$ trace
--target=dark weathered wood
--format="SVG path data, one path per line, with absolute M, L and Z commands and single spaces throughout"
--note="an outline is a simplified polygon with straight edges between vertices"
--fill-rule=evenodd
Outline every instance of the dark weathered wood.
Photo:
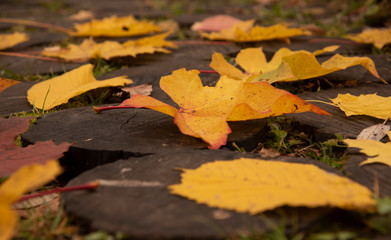
M 365 127 L 381 123 L 385 120 L 377 119 L 372 117 L 360 115 L 347 117 L 343 111 L 336 107 L 321 103 L 312 102 L 313 104 L 318 106 L 329 112 L 333 117 L 319 115 L 311 113 L 288 114 L 287 116 L 296 120 L 302 125 L 305 126 L 310 136 L 313 136 L 313 140 L 318 141 L 323 141 L 331 138 L 335 138 L 336 133 L 348 138 L 355 138 Z M 328 99 L 336 98 L 339 93 L 349 93 L 353 95 L 376 93 L 381 96 L 390 96 L 391 92 L 391 85 L 368 83 L 351 88 L 335 88 L 318 92 L 315 92 L 299 94 L 300 97 L 306 100 L 320 100 L 328 102 L 332 102 Z
M 135 183 L 155 183 L 155 186 L 107 186 L 103 184 L 95 191 L 91 192 L 83 191 L 67 193 L 63 195 L 67 212 L 72 215 L 91 230 L 99 229 L 110 232 L 121 232 L 131 239 L 223 239 L 227 236 L 236 236 L 240 234 L 247 234 L 266 230 L 271 227 L 260 218 L 248 214 L 208 207 L 203 204 L 197 204 L 193 201 L 169 193 L 166 186 L 180 182 L 180 173 L 173 168 L 196 168 L 204 163 L 219 160 L 229 160 L 244 157 L 256 157 L 256 155 L 219 150 L 212 151 L 204 150 L 191 150 L 176 152 L 163 152 L 139 158 L 131 158 L 100 166 L 84 173 L 70 181 L 69 186 L 81 184 L 101 179 L 114 181 L 128 181 Z M 283 208 L 282 210 L 286 215 L 287 225 L 296 224 L 301 229 L 310 225 L 316 220 L 330 212 L 330 209 L 324 208 L 309 209 L 305 208 Z M 283 161 L 315 164 L 323 169 L 340 175 L 336 170 L 320 162 L 306 159 L 282 157 L 278 160 Z M 269 220 L 280 222 L 280 216 L 274 212 L 269 212 L 265 214 Z M 226 218 L 218 218 L 217 212 L 225 214 Z
M 22 82 L 18 84 L 10 87 L 6 89 L 2 92 L 0 94 L 0 116 L 8 116 L 14 113 L 19 112 L 23 112 L 23 111 L 27 112 L 32 111 L 33 107 L 29 103 L 27 100 L 27 90 L 36 83 L 32 82 Z
M 64 163 L 74 174 L 103 163 L 111 162 L 120 158 L 126 158 L 130 156 L 137 156 L 157 153 L 168 149 L 172 150 L 181 149 L 202 149 L 207 148 L 207 144 L 200 139 L 182 134 L 174 123 L 172 117 L 149 109 L 124 109 L 105 111 L 96 115 L 91 107 L 75 108 L 47 114 L 39 118 L 22 137 L 24 143 L 26 144 L 53 139 L 56 143 L 65 142 L 74 143 L 67 154 Z M 233 133 L 229 135 L 227 147 L 231 146 L 233 142 L 248 150 L 252 150 L 264 136 L 266 120 L 256 120 L 230 123 Z

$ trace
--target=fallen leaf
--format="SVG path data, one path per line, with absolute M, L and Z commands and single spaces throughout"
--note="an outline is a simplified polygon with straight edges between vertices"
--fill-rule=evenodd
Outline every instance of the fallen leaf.
M 218 161 L 203 164 L 198 169 L 183 169 L 181 176 L 181 183 L 169 186 L 170 192 L 209 206 L 221 208 L 254 214 L 284 206 L 299 207 L 336 207 L 349 210 L 372 211 L 376 208 L 376 202 L 371 193 L 367 188 L 349 179 L 323 170 L 314 165 L 243 158 L 234 160 Z
M 18 135 L 24 133 L 28 128 L 33 117 L 28 117 L 20 118 L 19 116 L 6 119 L 0 118 L 0 153 L 1 151 L 0 160 L 0 177 L 4 177 L 9 175 L 22 166 L 31 163 L 45 163 L 50 159 L 57 159 L 62 157 L 64 152 L 66 152 L 71 144 L 64 142 L 58 145 L 56 145 L 53 141 L 39 142 L 32 145 L 28 145 L 27 147 L 20 147 L 15 145 L 15 140 Z
M 54 47 L 45 48 L 41 53 L 41 55 L 52 57 L 56 57 L 68 60 L 88 59 L 95 58 L 102 58 L 107 60 L 115 57 L 134 56 L 141 54 L 153 53 L 158 52 L 168 53 L 172 52 L 163 47 L 167 47 L 176 48 L 176 45 L 164 39 L 171 33 L 165 33 L 149 37 L 142 38 L 138 40 L 130 40 L 122 44 L 115 41 L 105 41 L 101 43 L 97 43 L 92 39 L 86 39 L 80 44 L 69 44 L 66 48 Z
M 6 89 L 7 88 L 17 84 L 21 82 L 19 81 L 18 81 L 10 79 L 0 77 L 0 93 Z
M 220 78 L 215 87 L 203 86 L 197 70 L 186 71 L 185 69 L 175 70 L 171 75 L 162 77 L 160 81 L 160 86 L 179 106 L 178 110 L 175 108 L 151 97 L 142 95 L 135 95 L 131 98 L 124 101 L 120 106 L 124 106 L 137 108 L 149 108 L 173 116 L 175 123 L 183 134 L 201 138 L 210 145 L 209 149 L 217 149 L 222 145 L 226 145 L 227 135 L 232 132 L 226 121 L 240 121 L 263 118 L 289 113 L 311 111 L 320 114 L 329 115 L 326 111 L 306 102 L 298 97 L 287 92 L 276 88 L 265 82 L 248 83 L 223 76 Z M 100 112 L 99 107 L 95 111 Z
M 369 71 L 376 77 L 387 83 L 378 74 L 373 61 L 367 57 L 346 57 L 336 54 L 321 64 L 317 61 L 316 56 L 323 53 L 335 51 L 339 46 L 329 46 L 312 53 L 304 50 L 296 51 L 292 51 L 286 48 L 279 49 L 274 55 L 272 59 L 268 62 L 262 48 L 247 48 L 241 50 L 235 59 L 236 63 L 246 71 L 244 73 L 226 61 L 221 53 L 213 53 L 212 60 L 210 66 L 221 75 L 226 75 L 237 79 L 248 78 L 248 82 L 265 81 L 271 83 L 281 81 L 293 81 L 307 79 L 322 76 L 326 74 L 358 65 L 365 67 Z
M 218 32 L 210 32 L 212 33 L 201 32 L 201 36 L 208 39 L 213 40 L 224 40 L 236 42 L 249 42 L 262 41 L 276 39 L 287 39 L 290 37 L 304 35 L 309 35 L 309 32 L 299 28 L 289 28 L 284 24 L 276 24 L 268 27 L 264 27 L 256 25 L 254 27 L 255 20 L 250 20 L 246 21 L 241 21 L 237 23 L 233 24 L 231 28 L 222 30 Z
M 196 31 L 219 31 L 225 29 L 229 29 L 235 24 L 242 21 L 240 19 L 233 17 L 229 15 L 219 14 L 221 15 L 217 15 L 209 17 L 208 17 L 199 22 L 195 22 L 191 27 L 191 30 Z
M 11 205 L 17 201 L 22 195 L 52 180 L 62 172 L 61 168 L 57 160 L 51 160 L 44 165 L 34 164 L 26 165 L 19 169 L 0 185 L 0 239 L 3 240 L 11 239 L 18 221 L 18 218 L 15 212 L 11 209 Z
M 152 84 L 142 84 L 137 86 L 131 87 L 126 87 L 120 89 L 123 91 L 128 92 L 131 96 L 134 95 L 150 95 L 152 91 Z
M 376 124 L 378 125 L 373 125 L 362 130 L 358 136 L 357 135 L 357 139 L 367 139 L 379 141 L 385 136 L 388 135 L 385 133 L 391 129 L 391 126 L 382 124 Z
M 98 81 L 93 75 L 93 64 L 87 64 L 78 68 L 48 80 L 35 84 L 28 90 L 27 95 L 28 101 L 37 108 L 47 110 L 67 102 L 71 98 L 91 90 L 104 87 L 121 86 L 132 83 L 133 82 L 124 76 Z
M 391 28 L 386 28 L 388 29 L 372 29 L 366 30 L 359 34 L 353 35 L 349 35 L 346 37 L 356 42 L 363 43 L 373 44 L 375 46 L 379 49 L 383 48 L 383 46 L 389 43 L 391 43 Z
M 27 34 L 18 32 L 15 32 L 11 34 L 0 34 L 0 50 L 9 48 L 14 46 L 18 44 L 29 40 L 29 36 Z
M 282 154 L 278 151 L 274 149 L 268 148 L 263 147 L 259 152 L 260 156 L 263 158 L 275 158 L 281 155 Z
M 368 159 L 360 163 L 360 166 L 371 163 L 380 163 L 385 164 L 391 167 L 391 143 L 383 143 L 379 141 L 366 139 L 355 140 L 351 139 L 345 139 L 344 142 L 350 147 L 358 148 L 361 149 L 360 152 L 365 154 L 369 157 Z
M 132 36 L 141 35 L 158 32 L 162 30 L 151 21 L 146 20 L 142 20 L 138 21 L 132 16 L 116 17 L 118 16 L 112 16 L 98 20 L 94 19 L 89 22 L 81 24 L 74 24 L 74 28 L 76 29 L 75 36 L 93 36 L 95 37 L 100 36 L 117 37 Z
M 381 119 L 387 119 L 391 117 L 391 97 L 386 97 L 378 96 L 376 93 L 357 96 L 352 95 L 348 93 L 346 94 L 340 94 L 335 98 L 330 100 L 335 104 L 343 111 L 344 111 L 347 116 L 356 115 L 366 115 Z
M 94 18 L 94 16 L 93 12 L 84 10 L 79 10 L 78 12 L 68 17 L 72 21 L 81 21 L 88 20 Z

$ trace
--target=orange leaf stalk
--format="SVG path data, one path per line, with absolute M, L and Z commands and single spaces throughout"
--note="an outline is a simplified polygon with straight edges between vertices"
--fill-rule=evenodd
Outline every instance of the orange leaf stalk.
M 73 30 L 59 26 L 45 23 L 38 22 L 30 20 L 19 19 L 5 18 L 0 18 L 0 22 L 5 23 L 9 23 L 16 24 L 33 26 L 42 28 L 51 29 L 58 31 L 63 32 L 67 34 L 73 34 L 75 33 Z

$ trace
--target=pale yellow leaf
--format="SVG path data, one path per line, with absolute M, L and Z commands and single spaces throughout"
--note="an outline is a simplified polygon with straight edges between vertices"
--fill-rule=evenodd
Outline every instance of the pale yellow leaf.
M 181 176 L 181 183 L 169 186 L 171 193 L 180 195 L 200 203 L 206 204 L 211 207 L 216 207 L 254 214 L 286 205 L 294 207 L 336 207 L 350 210 L 371 211 L 375 210 L 376 202 L 367 188 L 347 178 L 330 173 L 310 164 L 303 164 L 261 160 L 244 158 L 228 161 L 217 161 L 204 164 L 196 169 L 185 169 Z
M 52 160 L 43 165 L 35 164 L 27 165 L 19 169 L 0 185 L 0 240 L 6 240 L 11 239 L 18 219 L 14 211 L 11 210 L 11 205 L 19 199 L 24 194 L 52 180 L 62 172 L 61 168 L 57 160 Z
M 28 101 L 34 106 L 39 109 L 43 109 L 47 110 L 67 102 L 71 98 L 93 89 L 107 87 L 122 86 L 133 82 L 124 76 L 98 81 L 93 75 L 93 65 L 87 64 L 57 77 L 35 84 L 28 90 L 27 95 Z
M 349 147 L 353 147 L 361 149 L 360 152 L 365 154 L 369 157 L 364 161 L 359 164 L 362 165 L 372 163 L 380 163 L 385 164 L 391 167 L 391 143 L 383 143 L 379 141 L 366 139 L 355 140 L 351 139 L 345 139 L 344 142 L 348 144 Z
M 385 135 L 386 137 L 386 132 L 390 130 L 391 126 L 389 125 L 379 124 L 377 124 L 363 129 L 357 137 L 357 139 L 367 139 L 380 141 Z
M 29 36 L 27 34 L 18 32 L 15 32 L 11 34 L 0 34 L 0 50 L 12 47 L 18 44 L 29 40 Z
M 370 43 L 374 45 L 378 48 L 380 49 L 385 45 L 391 43 L 391 28 L 387 28 L 385 29 L 370 29 L 362 32 L 362 33 L 354 35 L 348 35 L 347 38 L 360 43 Z
M 343 111 L 344 111 L 347 116 L 356 115 L 366 115 L 381 119 L 386 119 L 391 117 L 391 97 L 385 97 L 379 96 L 375 93 L 376 94 L 369 94 L 357 96 L 352 95 L 348 93 L 346 94 L 340 94 L 335 98 L 330 100 L 335 104 Z

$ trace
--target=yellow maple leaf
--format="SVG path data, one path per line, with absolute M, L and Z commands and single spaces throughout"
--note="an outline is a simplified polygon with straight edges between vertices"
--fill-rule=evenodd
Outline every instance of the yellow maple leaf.
M 27 165 L 19 169 L 0 185 L 0 240 L 4 240 L 11 239 L 16 225 L 18 221 L 18 217 L 11 207 L 22 195 L 50 181 L 62 172 L 61 168 L 57 160 L 50 160 L 44 165 L 35 164 Z
M 73 35 L 78 36 L 102 36 L 117 37 L 130 36 L 141 35 L 158 32 L 162 30 L 151 21 L 146 20 L 142 20 L 138 21 L 132 16 L 116 17 L 118 16 L 113 16 L 98 20 L 94 19 L 89 22 L 81 24 L 73 24 L 76 31 Z
M 165 33 L 149 37 L 145 37 L 138 40 L 130 40 L 122 44 L 115 41 L 105 41 L 101 43 L 97 43 L 92 39 L 86 39 L 80 44 L 69 44 L 66 48 L 54 47 L 47 48 L 42 51 L 41 55 L 53 57 L 57 57 L 69 60 L 97 58 L 99 57 L 107 60 L 114 57 L 130 56 L 134 57 L 139 54 L 151 53 L 158 52 L 169 53 L 171 52 L 163 47 L 167 47 L 176 48 L 176 46 L 173 42 L 165 40 L 169 33 Z
M 198 169 L 184 169 L 181 175 L 181 183 L 169 186 L 171 193 L 180 195 L 200 203 L 206 204 L 211 207 L 216 207 L 254 214 L 286 205 L 294 207 L 323 207 L 328 206 L 352 210 L 371 211 L 375 210 L 376 202 L 367 188 L 349 179 L 323 170 L 314 165 L 308 164 L 292 163 L 243 158 L 227 161 L 217 161 L 203 164 Z
M 374 140 L 364 139 L 352 140 L 354 139 L 345 139 L 344 142 L 347 143 L 349 147 L 353 147 L 361 149 L 360 152 L 365 154 L 370 157 L 366 160 L 360 163 L 360 166 L 365 164 L 374 163 L 380 163 L 385 164 L 391 167 L 391 144 L 390 142 L 386 143 Z
M 213 53 L 212 60 L 210 66 L 214 69 L 221 75 L 226 75 L 238 79 L 247 78 L 249 82 L 264 81 L 271 83 L 281 81 L 293 81 L 307 79 L 317 77 L 353 66 L 360 65 L 364 67 L 376 77 L 387 83 L 378 74 L 373 61 L 367 57 L 346 57 L 336 54 L 321 64 L 317 61 L 316 56 L 323 53 L 335 51 L 339 46 L 329 46 L 312 53 L 304 50 L 296 51 L 292 51 L 286 48 L 279 49 L 274 55 L 272 59 L 268 62 L 261 48 L 250 48 L 242 49 L 235 58 L 236 63 L 246 71 L 243 73 L 226 61 L 220 53 Z
M 15 32 L 11 34 L 0 34 L 0 50 L 12 47 L 18 44 L 29 40 L 29 36 L 27 34 L 18 32 Z
M 335 104 L 343 111 L 344 111 L 347 116 L 356 115 L 366 115 L 381 119 L 387 119 L 391 117 L 391 97 L 386 97 L 378 96 L 376 93 L 357 96 L 352 95 L 348 93 L 346 94 L 340 94 L 335 98 L 330 100 Z
M 140 95 L 133 95 L 132 98 L 125 100 L 121 105 L 122 107 L 149 108 L 173 116 L 175 123 L 183 134 L 201 138 L 210 145 L 209 149 L 216 149 L 225 144 L 227 139 L 227 135 L 232 132 L 226 121 L 240 121 L 263 118 L 289 113 L 311 111 L 320 114 L 329 115 L 326 111 L 306 102 L 298 97 L 287 92 L 276 88 L 265 82 L 249 83 L 230 78 L 226 76 L 221 77 L 214 87 L 204 86 L 203 85 L 198 75 L 200 71 L 194 70 L 187 71 L 184 69 L 174 71 L 171 75 L 162 77 L 160 81 L 160 86 L 179 106 L 178 110 L 171 106 L 148 96 Z M 106 108 L 102 108 L 96 108 L 97 113 Z
M 104 87 L 121 86 L 132 83 L 133 82 L 124 76 L 98 81 L 93 75 L 93 65 L 87 64 L 78 68 L 56 77 L 33 85 L 27 92 L 27 98 L 29 102 L 37 108 L 47 110 L 59 105 L 67 102 L 71 98 L 91 90 Z
M 246 21 L 242 21 L 235 24 L 229 29 L 224 29 L 218 32 L 207 33 L 205 32 L 201 32 L 201 36 L 211 40 L 224 40 L 238 42 L 248 42 L 261 41 L 275 39 L 286 39 L 290 37 L 304 35 L 309 35 L 308 31 L 298 28 L 289 28 L 284 24 L 276 24 L 268 27 L 264 27 L 256 25 L 254 27 L 255 20 L 250 20 Z
M 388 29 L 372 29 L 361 32 L 363 33 L 352 35 L 348 35 L 347 38 L 360 43 L 367 43 L 375 45 L 378 49 L 380 49 L 385 45 L 389 43 L 391 43 L 391 28 L 386 28 Z

